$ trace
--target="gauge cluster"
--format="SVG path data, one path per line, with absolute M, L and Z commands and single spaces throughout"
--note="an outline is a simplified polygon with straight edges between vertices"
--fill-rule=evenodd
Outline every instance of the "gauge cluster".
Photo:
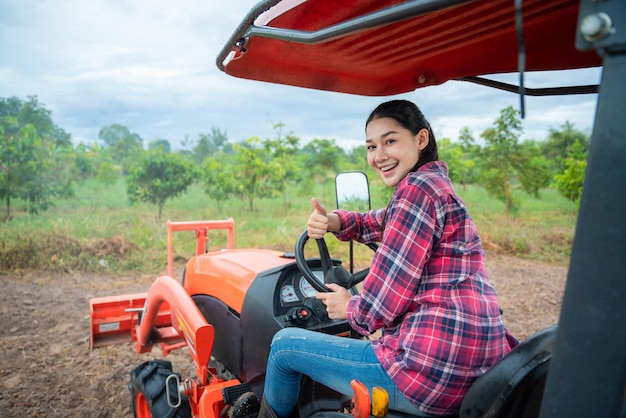
M 283 327 L 300 327 L 337 335 L 350 335 L 351 329 L 345 320 L 333 320 L 329 318 L 325 305 L 320 299 L 315 298 L 318 292 L 304 277 L 294 264 L 283 270 L 272 288 L 274 293 L 273 318 Z M 312 272 L 320 285 L 324 283 L 324 276 L 320 265 L 312 266 Z M 355 295 L 357 290 L 353 287 L 350 292 Z
M 299 271 L 294 271 L 293 273 L 286 276 L 281 285 L 280 290 L 280 301 L 282 306 L 284 307 L 302 303 L 307 298 L 313 297 L 318 293 L 313 287 L 302 275 Z M 323 273 L 320 271 L 314 271 L 315 276 L 317 277 L 320 283 L 323 283 Z

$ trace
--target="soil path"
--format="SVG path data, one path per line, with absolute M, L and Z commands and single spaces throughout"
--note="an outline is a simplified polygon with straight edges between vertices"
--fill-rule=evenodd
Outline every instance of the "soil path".
M 155 277 L 126 277 L 74 275 L 54 277 L 41 273 L 31 273 L 20 276 L 0 274 L 0 417 L 133 417 L 129 407 L 130 397 L 127 387 L 129 370 L 144 361 L 162 357 L 158 347 L 149 354 L 136 354 L 132 343 L 89 351 L 89 299 L 94 297 L 146 291 Z M 566 275 L 566 268 L 488 253 L 487 264 L 490 279 L 498 293 L 506 324 L 517 337 L 522 339 L 557 322 Z M 172 361 L 175 370 L 183 375 L 194 375 L 186 348 L 171 354 L 167 359 Z

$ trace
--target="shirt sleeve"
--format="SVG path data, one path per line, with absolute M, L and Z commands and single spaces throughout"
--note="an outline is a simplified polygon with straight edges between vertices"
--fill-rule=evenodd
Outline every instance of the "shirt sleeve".
M 390 327 L 400 322 L 405 313 L 414 309 L 417 291 L 424 266 L 431 255 L 438 229 L 436 202 L 416 185 L 406 184 L 396 190 L 392 203 L 389 207 L 381 244 L 372 261 L 369 274 L 364 281 L 361 293 L 351 298 L 347 306 L 347 317 L 352 327 L 364 335 L 368 335 L 383 327 Z
M 362 213 L 340 210 L 332 211 L 339 216 L 340 222 L 340 231 L 333 233 L 337 238 L 342 241 L 354 240 L 363 243 L 380 242 L 382 237 L 381 227 L 385 212 L 385 208 L 377 211 L 372 210 Z

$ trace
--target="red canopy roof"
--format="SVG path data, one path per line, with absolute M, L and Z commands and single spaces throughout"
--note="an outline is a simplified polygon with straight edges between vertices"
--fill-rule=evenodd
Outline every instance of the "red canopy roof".
M 236 77 L 324 90 L 375 96 L 397 94 L 466 77 L 518 71 L 518 40 L 514 0 L 491 0 L 467 2 L 439 0 L 404 2 L 397 0 L 288 0 L 261 3 L 249 13 L 217 58 L 217 65 L 226 73 Z M 579 0 L 524 0 L 521 4 L 526 71 L 555 70 L 600 66 L 602 61 L 595 51 L 581 52 L 575 48 Z

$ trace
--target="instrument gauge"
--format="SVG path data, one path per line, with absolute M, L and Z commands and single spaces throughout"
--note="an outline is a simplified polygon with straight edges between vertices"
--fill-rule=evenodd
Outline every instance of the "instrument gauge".
M 301 277 L 299 281 L 299 289 L 303 296 L 306 297 L 314 297 L 317 293 L 317 292 L 307 280 L 303 277 Z
M 283 304 L 288 303 L 298 302 L 299 300 L 298 296 L 296 295 L 294 287 L 290 284 L 286 284 L 281 288 L 281 292 L 280 297 L 281 297 L 281 301 Z

